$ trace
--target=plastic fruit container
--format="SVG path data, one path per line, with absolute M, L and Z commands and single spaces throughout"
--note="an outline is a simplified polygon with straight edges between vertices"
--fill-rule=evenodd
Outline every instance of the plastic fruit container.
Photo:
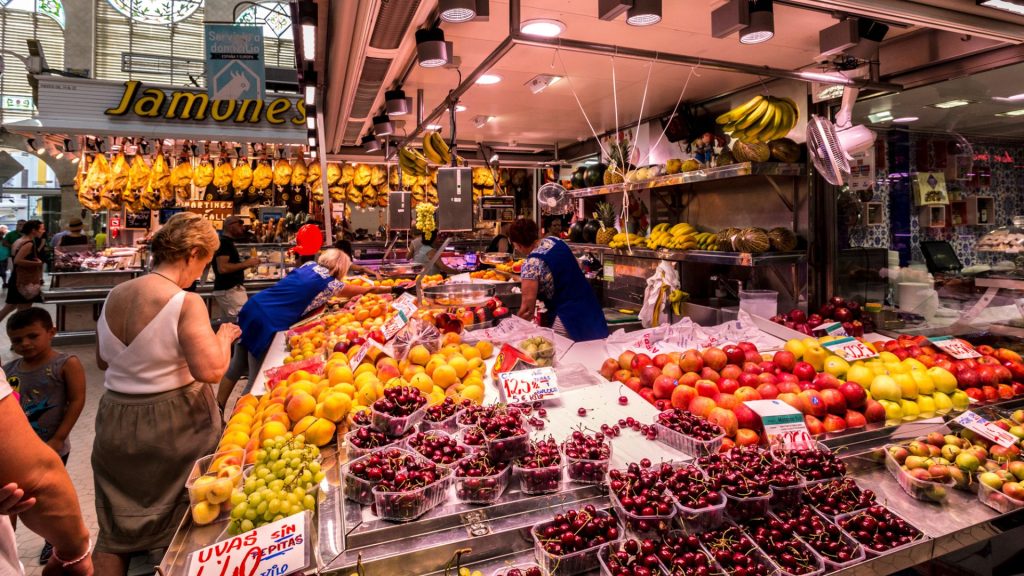
M 466 433 L 471 430 L 480 430 L 479 428 L 471 427 L 469 428 L 464 428 L 460 429 L 456 436 L 460 443 L 467 448 L 468 452 L 474 452 L 483 450 L 487 447 L 485 437 L 484 439 L 482 430 L 480 431 L 481 439 L 480 443 L 472 443 L 466 439 Z
M 938 481 L 922 480 L 914 477 L 898 463 L 889 451 L 890 445 L 885 445 L 886 468 L 896 479 L 905 492 L 914 498 L 920 500 L 941 503 L 946 500 L 949 490 L 954 488 L 956 482 L 951 478 L 945 481 Z
M 743 526 L 743 530 L 751 541 L 758 545 L 759 550 L 771 561 L 777 576 L 819 576 L 825 572 L 825 564 L 823 559 L 816 551 L 800 538 L 794 534 L 794 538 L 804 554 L 808 555 L 814 563 L 813 568 L 809 566 L 810 569 L 804 572 L 791 572 L 783 568 L 777 563 L 772 555 L 759 545 L 753 537 L 751 531 L 747 526 Z
M 405 438 L 392 438 L 389 443 L 381 446 L 370 448 L 361 448 L 356 446 L 351 442 L 351 438 L 358 432 L 359 428 L 355 428 L 346 433 L 343 439 L 347 447 L 348 461 L 353 461 L 378 450 L 385 448 L 401 446 Z
M 914 539 L 909 543 L 882 551 L 878 551 L 871 548 L 868 544 L 857 539 L 854 533 L 847 529 L 844 525 L 846 522 L 866 512 L 862 510 L 840 515 L 836 517 L 835 522 L 845 533 L 862 545 L 864 551 L 867 558 L 871 558 L 887 554 L 910 547 L 925 539 L 925 536 L 921 530 L 891 509 L 886 507 L 885 510 L 888 515 L 893 518 L 899 518 L 903 520 L 916 532 Z
M 238 448 L 223 451 L 202 457 L 195 461 L 186 483 L 193 520 L 196 524 L 205 525 L 225 516 L 232 509 L 231 494 L 241 484 L 246 450 Z
M 608 559 L 612 551 L 616 551 L 621 547 L 622 541 L 618 541 L 601 545 L 598 550 L 597 554 L 600 567 L 600 572 L 602 576 L 615 576 L 615 574 L 608 566 Z M 653 576 L 662 576 L 666 574 L 663 564 L 659 561 L 658 567 L 651 569 L 650 574 Z
M 374 503 L 374 499 L 372 489 L 377 483 L 377 482 L 364 479 L 350 473 L 351 466 L 361 461 L 365 462 L 367 458 L 364 456 L 359 458 L 350 460 L 341 469 L 341 473 L 343 492 L 346 498 L 363 505 L 370 505 Z M 409 455 L 415 457 L 420 457 L 414 452 L 399 448 L 403 455 Z
M 976 482 L 978 485 L 978 499 L 983 503 L 1001 513 L 1005 514 L 1019 509 L 1024 507 L 1024 501 L 1018 500 L 1011 497 L 1001 491 L 981 482 Z
M 416 519 L 446 500 L 447 492 L 452 480 L 452 475 L 450 470 L 444 467 L 437 467 L 438 471 L 443 476 L 431 484 L 416 489 L 397 492 L 393 492 L 381 490 L 379 486 L 374 486 L 372 490 L 374 501 L 374 512 L 379 519 L 397 522 L 408 522 Z
M 363 410 L 351 412 L 347 417 L 347 420 L 349 424 L 349 429 L 354 429 L 368 426 L 371 424 L 369 411 Z M 361 416 L 358 419 L 355 415 L 365 413 L 365 417 Z
M 694 509 L 683 505 L 677 501 L 676 505 L 678 512 L 676 516 L 677 524 L 687 533 L 695 534 L 714 529 L 719 527 L 726 520 L 726 508 L 727 502 L 723 492 L 723 497 L 720 503 L 710 506 L 698 509 Z
M 527 468 L 521 467 L 517 464 L 513 466 L 513 472 L 519 479 L 520 490 L 525 494 L 532 495 L 544 494 L 558 492 L 561 487 L 563 464 L 559 463 L 558 465 L 535 468 Z
M 609 448 L 609 455 L 607 459 L 578 459 L 569 457 L 562 452 L 566 462 L 567 476 L 571 481 L 584 484 L 603 484 L 609 468 L 612 454 L 613 446 L 611 443 L 606 441 Z
M 531 534 L 534 540 L 534 546 L 535 558 L 546 576 L 570 576 L 598 569 L 600 565 L 598 554 L 600 545 L 595 546 L 560 556 L 551 555 L 544 549 L 543 544 L 536 530 L 546 527 L 550 523 L 541 523 L 531 529 Z M 623 531 L 620 522 L 619 527 L 620 538 L 611 542 L 621 542 Z M 609 516 L 606 511 L 597 511 L 597 516 Z
M 465 477 L 455 476 L 455 493 L 458 500 L 472 504 L 490 504 L 496 501 L 501 497 L 508 485 L 511 474 L 511 466 L 507 465 L 493 475 L 474 477 Z
M 456 425 L 460 430 L 466 428 L 472 428 L 478 426 L 479 422 L 479 417 L 482 412 L 481 407 L 477 406 L 470 406 L 472 407 L 462 408 L 456 412 Z
M 736 534 L 741 534 L 749 540 L 751 546 L 748 550 L 740 552 L 745 556 L 751 556 L 762 563 L 768 570 L 767 574 L 774 575 L 778 569 L 777 565 L 767 557 L 761 549 L 754 543 L 753 539 L 749 538 L 739 526 L 731 521 L 727 520 L 721 528 L 723 532 L 730 531 Z M 713 560 L 716 560 L 715 566 L 724 574 L 731 576 L 734 573 L 728 571 L 725 566 L 717 562 L 714 551 L 709 543 L 702 538 L 701 543 L 702 550 Z M 735 552 L 740 550 L 731 550 Z
M 789 486 L 777 486 L 769 484 L 772 492 L 772 496 L 770 500 L 770 506 L 777 509 L 784 509 L 797 507 L 801 503 L 806 482 L 801 481 L 800 483 Z
M 441 466 L 452 467 L 462 458 L 472 452 L 469 448 L 462 446 L 458 438 L 448 433 L 441 430 L 431 430 L 420 432 L 425 435 L 435 436 L 453 439 L 459 446 L 465 450 L 464 454 L 460 456 L 456 454 L 450 455 L 451 462 L 447 463 L 439 461 L 434 462 Z M 401 447 L 411 452 L 415 453 L 418 457 L 433 461 L 435 460 L 429 455 L 421 453 L 413 444 L 413 440 L 418 433 L 412 432 L 403 439 Z
M 707 576 L 725 576 L 725 572 L 720 567 L 702 546 L 698 545 L 697 549 L 689 549 L 686 551 L 701 555 L 706 558 L 708 567 Z M 680 567 L 673 570 L 673 564 L 664 561 L 664 559 L 659 557 L 663 574 L 671 576 L 691 576 L 694 572 L 692 569 Z M 685 531 L 674 530 L 661 537 L 662 541 L 668 543 L 671 539 L 681 537 L 686 535 Z
M 832 559 L 816 546 L 815 542 L 809 538 L 803 537 L 798 537 L 819 555 L 824 562 L 826 571 L 830 572 L 842 569 L 864 561 L 866 554 L 862 545 L 845 531 L 840 528 L 840 539 L 845 543 L 853 547 L 856 551 L 853 557 L 844 562 Z M 814 512 L 825 524 L 834 525 L 835 523 L 830 520 L 815 509 Z
M 384 433 L 389 436 L 394 438 L 401 437 L 415 429 L 417 425 L 421 422 L 425 415 L 427 404 L 425 404 L 407 416 L 394 416 L 378 411 L 371 405 L 371 426 L 375 429 Z
M 639 539 L 651 538 L 656 539 L 660 534 L 664 534 L 672 528 L 672 522 L 677 513 L 674 504 L 669 514 L 663 515 L 644 516 L 629 513 L 622 505 L 617 495 L 609 490 L 609 498 L 620 520 L 633 535 Z
M 522 574 L 526 574 L 526 570 L 533 568 L 541 569 L 540 565 L 533 563 L 526 564 L 519 564 L 513 565 L 498 571 L 492 576 L 508 576 L 511 571 L 515 569 L 520 570 Z
M 524 432 L 518 435 L 506 438 L 496 439 L 489 439 L 485 437 L 485 443 L 488 454 L 495 462 L 503 462 L 510 463 L 528 454 L 530 449 L 530 435 L 531 429 L 525 422 L 521 425 Z
M 709 440 L 702 440 L 683 434 L 665 426 L 656 420 L 653 425 L 657 431 L 657 440 L 667 445 L 688 455 L 696 457 L 711 454 L 717 453 L 721 447 L 724 437 L 724 433 Z
M 758 518 L 762 518 L 767 515 L 772 494 L 771 493 L 761 496 L 755 496 L 745 497 L 733 496 L 724 492 L 726 499 L 726 512 L 730 517 L 739 522 Z
M 437 422 L 429 420 L 425 417 L 420 423 L 420 430 L 425 432 L 435 430 L 443 431 L 452 434 L 456 433 L 459 429 L 456 420 L 459 413 L 456 413 L 444 420 Z

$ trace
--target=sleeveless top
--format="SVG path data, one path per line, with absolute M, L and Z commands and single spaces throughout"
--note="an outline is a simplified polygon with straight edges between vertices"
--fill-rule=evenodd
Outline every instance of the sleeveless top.
M 108 365 L 105 375 L 104 387 L 111 391 L 130 395 L 151 394 L 174 390 L 188 385 L 195 381 L 191 374 L 178 338 L 178 323 L 186 293 L 179 290 L 127 346 L 109 329 L 104 306 L 97 325 L 99 355 Z
M 39 367 L 29 370 L 23 368 L 23 358 L 16 358 L 2 367 L 7 377 L 7 382 L 20 397 L 20 404 L 33 430 L 44 441 L 48 441 L 53 437 L 63 420 L 67 410 L 67 385 L 62 376 L 63 367 L 72 355 L 65 353 L 58 353 L 55 357 Z M 59 454 L 64 457 L 70 452 L 71 438 L 67 437 Z

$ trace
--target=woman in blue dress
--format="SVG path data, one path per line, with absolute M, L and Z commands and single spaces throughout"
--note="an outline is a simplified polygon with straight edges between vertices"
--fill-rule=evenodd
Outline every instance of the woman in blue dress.
M 563 327 L 568 336 L 575 341 L 586 341 L 607 338 L 608 330 L 603 311 L 592 288 L 580 269 L 578 261 L 566 243 L 555 237 L 539 238 L 539 229 L 537 223 L 528 219 L 519 219 L 512 224 L 509 235 L 516 252 L 527 256 L 521 270 L 522 286 L 522 302 L 517 316 L 531 321 L 535 318 L 537 300 L 543 301 L 548 313 L 543 323 L 547 326 Z
M 249 378 L 247 389 L 254 382 L 275 334 L 286 329 L 313 311 L 325 305 L 332 296 L 352 297 L 369 292 L 380 294 L 393 292 L 401 287 L 367 286 L 356 286 L 342 282 L 352 264 L 350 258 L 340 250 L 331 248 L 323 252 L 316 261 L 307 263 L 296 269 L 269 288 L 261 291 L 248 300 L 239 312 L 238 323 L 242 331 L 241 341 L 249 356 Z

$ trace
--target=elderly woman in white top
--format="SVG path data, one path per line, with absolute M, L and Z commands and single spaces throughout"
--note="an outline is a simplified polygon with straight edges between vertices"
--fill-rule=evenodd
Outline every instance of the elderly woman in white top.
M 197 294 L 183 291 L 201 275 L 220 244 L 213 226 L 198 214 L 184 213 L 173 216 L 152 238 L 153 263 L 151 273 L 116 286 L 109 295 L 98 322 L 97 363 L 105 371 L 105 391 L 98 410 L 92 460 L 99 531 L 94 556 L 96 571 L 101 574 L 125 574 L 131 555 L 166 548 L 190 503 L 184 488 L 192 461 L 214 451 L 222 426 L 211 383 L 218 382 L 228 367 L 232 343 L 241 333 L 235 324 L 223 324 L 214 334 L 205 305 Z

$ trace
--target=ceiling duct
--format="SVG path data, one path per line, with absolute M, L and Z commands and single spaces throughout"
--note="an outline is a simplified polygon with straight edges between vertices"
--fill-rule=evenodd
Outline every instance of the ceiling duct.
M 380 91 L 391 65 L 392 59 L 368 57 L 364 61 L 361 75 L 356 89 L 356 93 L 352 108 L 349 114 L 350 118 L 364 119 L 368 117 Z
M 382 50 L 394 50 L 398 48 L 406 34 L 420 3 L 420 0 L 381 0 L 381 6 L 373 26 L 373 32 L 370 38 L 370 47 Z

